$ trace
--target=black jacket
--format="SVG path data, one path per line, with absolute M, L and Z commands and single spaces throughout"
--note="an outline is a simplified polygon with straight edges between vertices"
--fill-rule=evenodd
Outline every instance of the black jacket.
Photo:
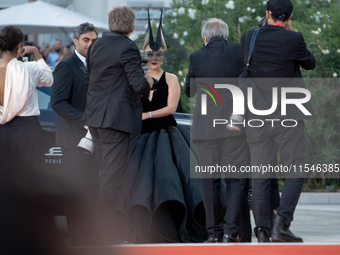
M 213 127 L 213 119 L 220 119 L 229 120 L 232 110 L 233 100 L 229 89 L 215 89 L 220 98 L 221 102 L 213 91 L 200 82 L 204 81 L 212 87 L 217 83 L 230 84 L 238 86 L 237 79 L 243 67 L 240 44 L 234 42 L 230 42 L 220 37 L 215 37 L 210 39 L 208 44 L 190 55 L 190 61 L 189 70 L 186 79 L 185 90 L 185 94 L 190 97 L 197 95 L 192 127 L 193 137 L 194 140 L 206 140 L 217 139 L 241 134 L 226 129 L 226 125 L 220 125 Z M 202 94 L 208 94 L 203 89 L 209 91 L 215 99 L 216 105 L 211 96 L 207 95 L 207 115 L 201 115 Z M 209 78 L 204 80 L 200 78 Z
M 82 119 L 82 116 L 85 109 L 86 103 L 87 88 L 85 80 L 86 67 L 75 53 L 70 56 L 59 63 L 54 71 L 54 82 L 51 91 L 51 106 L 57 114 L 56 133 L 56 145 L 67 148 L 76 148 L 81 138 L 85 136 L 86 132 L 84 128 L 85 123 Z
M 278 102 L 279 104 L 275 113 L 270 116 L 264 116 L 267 118 L 275 118 L 286 119 L 290 118 L 298 120 L 310 117 L 304 115 L 298 108 L 293 105 L 288 105 L 287 116 L 281 116 L 281 94 L 280 92 L 282 87 L 293 87 L 306 88 L 301 75 L 300 67 L 309 70 L 314 69 L 316 63 L 313 54 L 307 49 L 303 36 L 300 32 L 287 31 L 283 27 L 271 25 L 266 25 L 260 28 L 255 44 L 249 67 L 249 74 L 251 78 L 256 78 L 252 84 L 253 90 L 253 103 L 255 108 L 264 110 L 269 109 L 272 105 L 272 87 L 278 87 Z M 248 55 L 248 51 L 253 29 L 249 29 L 241 38 L 241 44 L 244 62 L 246 63 Z M 291 98 L 303 98 L 304 94 L 299 93 L 287 95 Z M 313 114 L 311 102 L 304 103 L 305 108 Z M 248 118 L 264 118 L 252 114 L 248 112 Z
M 149 95 L 150 87 L 144 75 L 141 65 L 141 59 L 139 51 L 134 42 L 124 35 L 112 32 L 104 32 L 102 38 L 97 39 L 89 48 L 87 58 L 88 75 L 89 83 L 87 98 L 87 103 L 85 113 L 85 121 L 88 126 L 96 128 L 111 128 L 120 131 L 137 134 L 141 132 L 142 108 L 140 97 L 142 95 L 147 97 Z

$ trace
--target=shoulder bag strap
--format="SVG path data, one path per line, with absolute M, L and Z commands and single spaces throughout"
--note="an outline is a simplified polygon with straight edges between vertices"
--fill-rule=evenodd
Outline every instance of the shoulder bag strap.
M 246 66 L 249 66 L 250 60 L 253 52 L 254 46 L 259 30 L 259 28 L 256 28 L 253 32 L 251 40 L 248 54 L 248 58 Z

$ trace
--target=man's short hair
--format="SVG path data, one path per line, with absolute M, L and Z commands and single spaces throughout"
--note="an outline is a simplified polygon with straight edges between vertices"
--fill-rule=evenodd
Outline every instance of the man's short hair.
M 78 39 L 81 37 L 79 36 L 88 32 L 92 32 L 91 31 L 95 32 L 98 37 L 98 33 L 96 29 L 93 24 L 86 22 L 81 24 L 75 28 L 73 37 L 76 39 Z
M 128 6 L 125 6 L 121 7 L 116 7 L 111 11 L 110 11 L 108 15 L 108 19 L 109 27 L 110 31 L 119 33 L 123 34 L 127 34 L 131 32 L 134 26 L 135 19 L 135 15 L 131 8 L 127 7 Z
M 205 34 L 205 36 L 206 36 L 208 43 L 210 39 L 214 37 L 221 37 L 225 39 L 227 39 L 229 34 L 229 30 L 228 26 L 225 22 L 220 19 L 216 18 L 211 18 L 207 20 L 206 20 L 202 28 L 201 35 L 203 39 Z

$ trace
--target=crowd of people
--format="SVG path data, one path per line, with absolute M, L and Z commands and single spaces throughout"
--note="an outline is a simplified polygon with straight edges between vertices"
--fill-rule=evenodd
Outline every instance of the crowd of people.
M 19 28 L 12 26 L 4 27 L 0 33 L 0 48 L 2 55 L 0 62 L 0 155 L 3 180 L 23 190 L 36 186 L 34 150 L 29 150 L 39 138 L 37 86 L 52 86 L 51 106 L 57 114 L 56 143 L 63 151 L 63 164 L 72 187 L 68 200 L 67 222 L 73 245 L 108 245 L 126 243 L 183 242 L 232 243 L 253 241 L 248 199 L 249 187 L 252 187 L 252 208 L 255 220 L 254 232 L 259 242 L 303 242 L 302 238 L 294 235 L 289 229 L 306 176 L 287 174 L 281 197 L 278 188 L 277 176 L 265 176 L 250 178 L 242 173 L 230 175 L 203 176 L 191 179 L 190 166 L 230 165 L 238 169 L 245 165 L 276 165 L 278 152 L 284 165 L 303 165 L 308 162 L 308 150 L 304 128 L 303 117 L 289 107 L 287 117 L 297 120 L 297 125 L 291 128 L 269 125 L 242 128 L 237 132 L 224 126 L 212 128 L 213 119 L 229 119 L 233 114 L 233 100 L 229 90 L 219 90 L 218 96 L 224 107 L 215 107 L 213 100 L 199 101 L 207 91 L 201 87 L 200 79 L 223 79 L 224 83 L 238 84 L 240 74 L 246 72 L 249 78 L 268 78 L 270 83 L 243 82 L 241 86 L 252 87 L 257 94 L 253 104 L 262 109 L 268 109 L 272 104 L 272 87 L 304 87 L 303 83 L 294 84 L 291 78 L 301 78 L 300 66 L 308 70 L 315 68 L 315 59 L 307 48 L 301 33 L 292 31 L 290 20 L 293 8 L 291 0 L 268 0 L 265 21 L 256 28 L 251 28 L 242 36 L 241 43 L 228 41 L 229 27 L 222 19 L 210 18 L 204 22 L 201 33 L 204 47 L 190 54 L 190 63 L 185 86 L 185 95 L 197 98 L 191 129 L 178 125 L 173 115 L 178 105 L 181 91 L 177 76 L 163 70 L 162 63 L 180 65 L 186 58 L 185 49 L 169 37 L 162 27 L 162 13 L 156 39 L 153 37 L 150 20 L 145 34 L 134 42 L 129 38 L 134 29 L 135 15 L 129 7 L 115 7 L 109 14 L 109 30 L 99 38 L 95 27 L 88 23 L 81 24 L 74 30 L 73 41 L 76 50 L 72 53 L 58 40 L 40 54 L 35 46 L 23 46 L 24 36 Z M 78 148 L 78 143 L 88 132 L 93 138 L 94 154 L 86 154 Z M 22 62 L 17 58 L 33 52 L 36 61 Z M 145 52 L 147 59 L 146 68 L 142 69 L 141 51 Z M 279 109 L 271 114 L 271 118 L 282 119 Z M 254 114 L 246 109 L 245 118 L 252 119 Z M 206 112 L 202 115 L 203 103 Z

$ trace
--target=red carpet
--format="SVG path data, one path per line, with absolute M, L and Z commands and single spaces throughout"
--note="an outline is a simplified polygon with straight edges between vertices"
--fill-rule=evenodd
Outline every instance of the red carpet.
M 222 244 L 205 245 L 201 244 L 174 244 L 164 245 L 157 244 L 153 245 L 133 245 L 105 247 L 86 247 L 72 248 L 70 254 L 75 255 L 208 255 L 276 255 L 340 255 L 340 244 L 331 244 L 327 245 L 321 244 L 248 244 L 232 244 L 228 245 Z

